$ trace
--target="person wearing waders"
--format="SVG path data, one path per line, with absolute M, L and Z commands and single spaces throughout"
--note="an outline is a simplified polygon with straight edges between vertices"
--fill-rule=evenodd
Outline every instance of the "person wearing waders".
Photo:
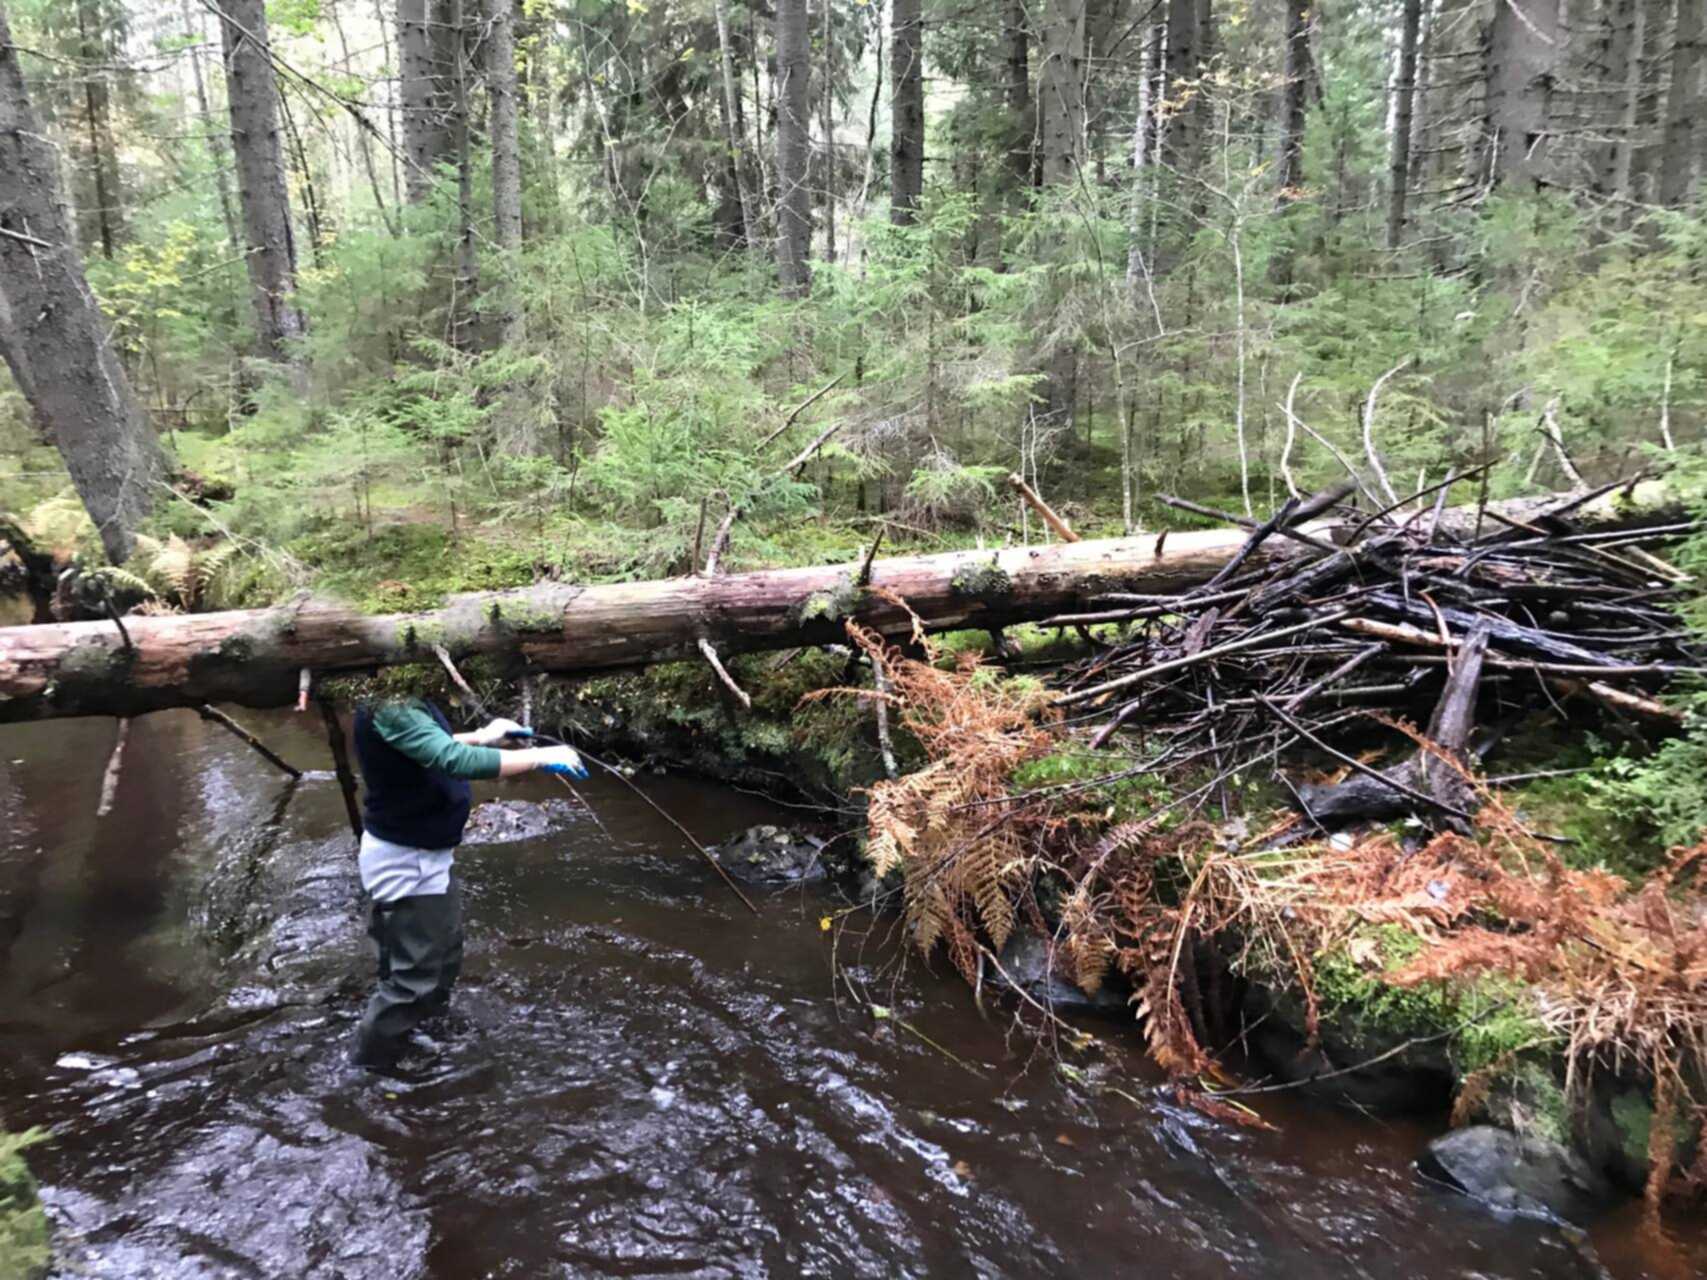
M 353 742 L 365 785 L 364 826 L 359 855 L 360 881 L 371 900 L 370 935 L 378 946 L 378 983 L 361 1019 L 352 1061 L 360 1067 L 385 1069 L 395 1066 L 414 1028 L 424 1019 L 445 1011 L 461 967 L 463 948 L 460 888 L 452 863 L 471 808 L 471 780 L 506 777 L 537 770 L 587 777 L 577 752 L 565 746 L 498 751 L 493 745 L 529 732 L 513 720 L 497 719 L 477 731 L 456 735 L 436 705 L 413 698 L 357 708 Z

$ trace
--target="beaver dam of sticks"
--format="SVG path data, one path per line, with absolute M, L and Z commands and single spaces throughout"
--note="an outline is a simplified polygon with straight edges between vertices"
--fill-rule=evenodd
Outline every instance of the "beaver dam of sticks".
M 1476 1115 L 1504 1080 L 1537 1064 L 1577 1101 L 1606 1073 L 1651 1091 L 1656 1114 L 1647 1187 L 1652 1204 L 1707 1175 L 1707 1161 L 1666 1136 L 1700 1128 L 1707 1075 L 1707 902 L 1697 877 L 1707 846 L 1678 850 L 1643 884 L 1569 863 L 1563 838 L 1533 827 L 1486 779 L 1481 765 L 1509 734 L 1678 733 L 1683 717 L 1659 697 L 1705 656 L 1679 616 L 1687 578 L 1660 554 L 1694 525 L 1674 523 L 1637 532 L 1583 532 L 1570 519 L 1591 493 L 1526 520 L 1442 521 L 1442 496 L 1347 523 L 1348 535 L 1329 543 L 1292 526 L 1342 500 L 1344 491 L 1285 505 L 1214 580 L 1181 597 L 1108 596 L 1053 625 L 1098 630 L 1091 654 L 1037 679 L 1002 679 L 973 655 L 945 666 L 920 632 L 906 650 L 850 623 L 850 637 L 875 664 L 885 707 L 923 748 L 924 766 L 871 790 L 867 857 L 903 903 L 910 934 L 927 957 L 939 947 L 977 990 L 1005 983 L 1009 938 L 1041 933 L 1058 980 L 1125 993 L 1156 1057 L 1198 1106 L 1254 1120 L 1225 1075 L 1216 1055 L 1239 1036 L 1223 1015 L 1228 984 L 1285 994 L 1313 1044 L 1337 992 L 1400 994 L 1448 1028 L 1461 1117 Z M 1296 555 L 1252 555 L 1269 538 L 1298 543 Z M 1067 1030 L 1041 1002 L 1030 1002 L 1046 1029 Z

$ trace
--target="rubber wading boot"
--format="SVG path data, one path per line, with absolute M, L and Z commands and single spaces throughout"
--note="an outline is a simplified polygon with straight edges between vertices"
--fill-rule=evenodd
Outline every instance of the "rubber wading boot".
M 378 982 L 362 1016 L 351 1061 L 357 1066 L 378 1068 L 394 1067 L 405 1048 L 410 1034 L 423 1019 L 445 1011 L 462 965 L 463 941 L 460 884 L 453 873 L 446 894 L 412 896 L 372 906 L 369 931 L 378 948 Z

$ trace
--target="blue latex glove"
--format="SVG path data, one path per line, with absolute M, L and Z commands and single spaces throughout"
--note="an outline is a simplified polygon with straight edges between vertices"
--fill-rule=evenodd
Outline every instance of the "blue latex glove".
M 537 767 L 540 771 L 584 779 L 588 777 L 588 772 L 578 753 L 568 746 L 539 747 L 540 757 Z

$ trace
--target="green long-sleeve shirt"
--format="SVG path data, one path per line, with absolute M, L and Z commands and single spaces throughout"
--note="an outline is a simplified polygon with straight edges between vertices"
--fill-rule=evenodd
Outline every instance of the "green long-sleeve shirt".
M 501 752 L 494 748 L 475 746 L 458 742 L 438 724 L 417 701 L 387 703 L 374 711 L 372 728 L 382 741 L 421 767 L 441 771 L 453 778 L 472 780 L 492 779 L 500 775 Z

